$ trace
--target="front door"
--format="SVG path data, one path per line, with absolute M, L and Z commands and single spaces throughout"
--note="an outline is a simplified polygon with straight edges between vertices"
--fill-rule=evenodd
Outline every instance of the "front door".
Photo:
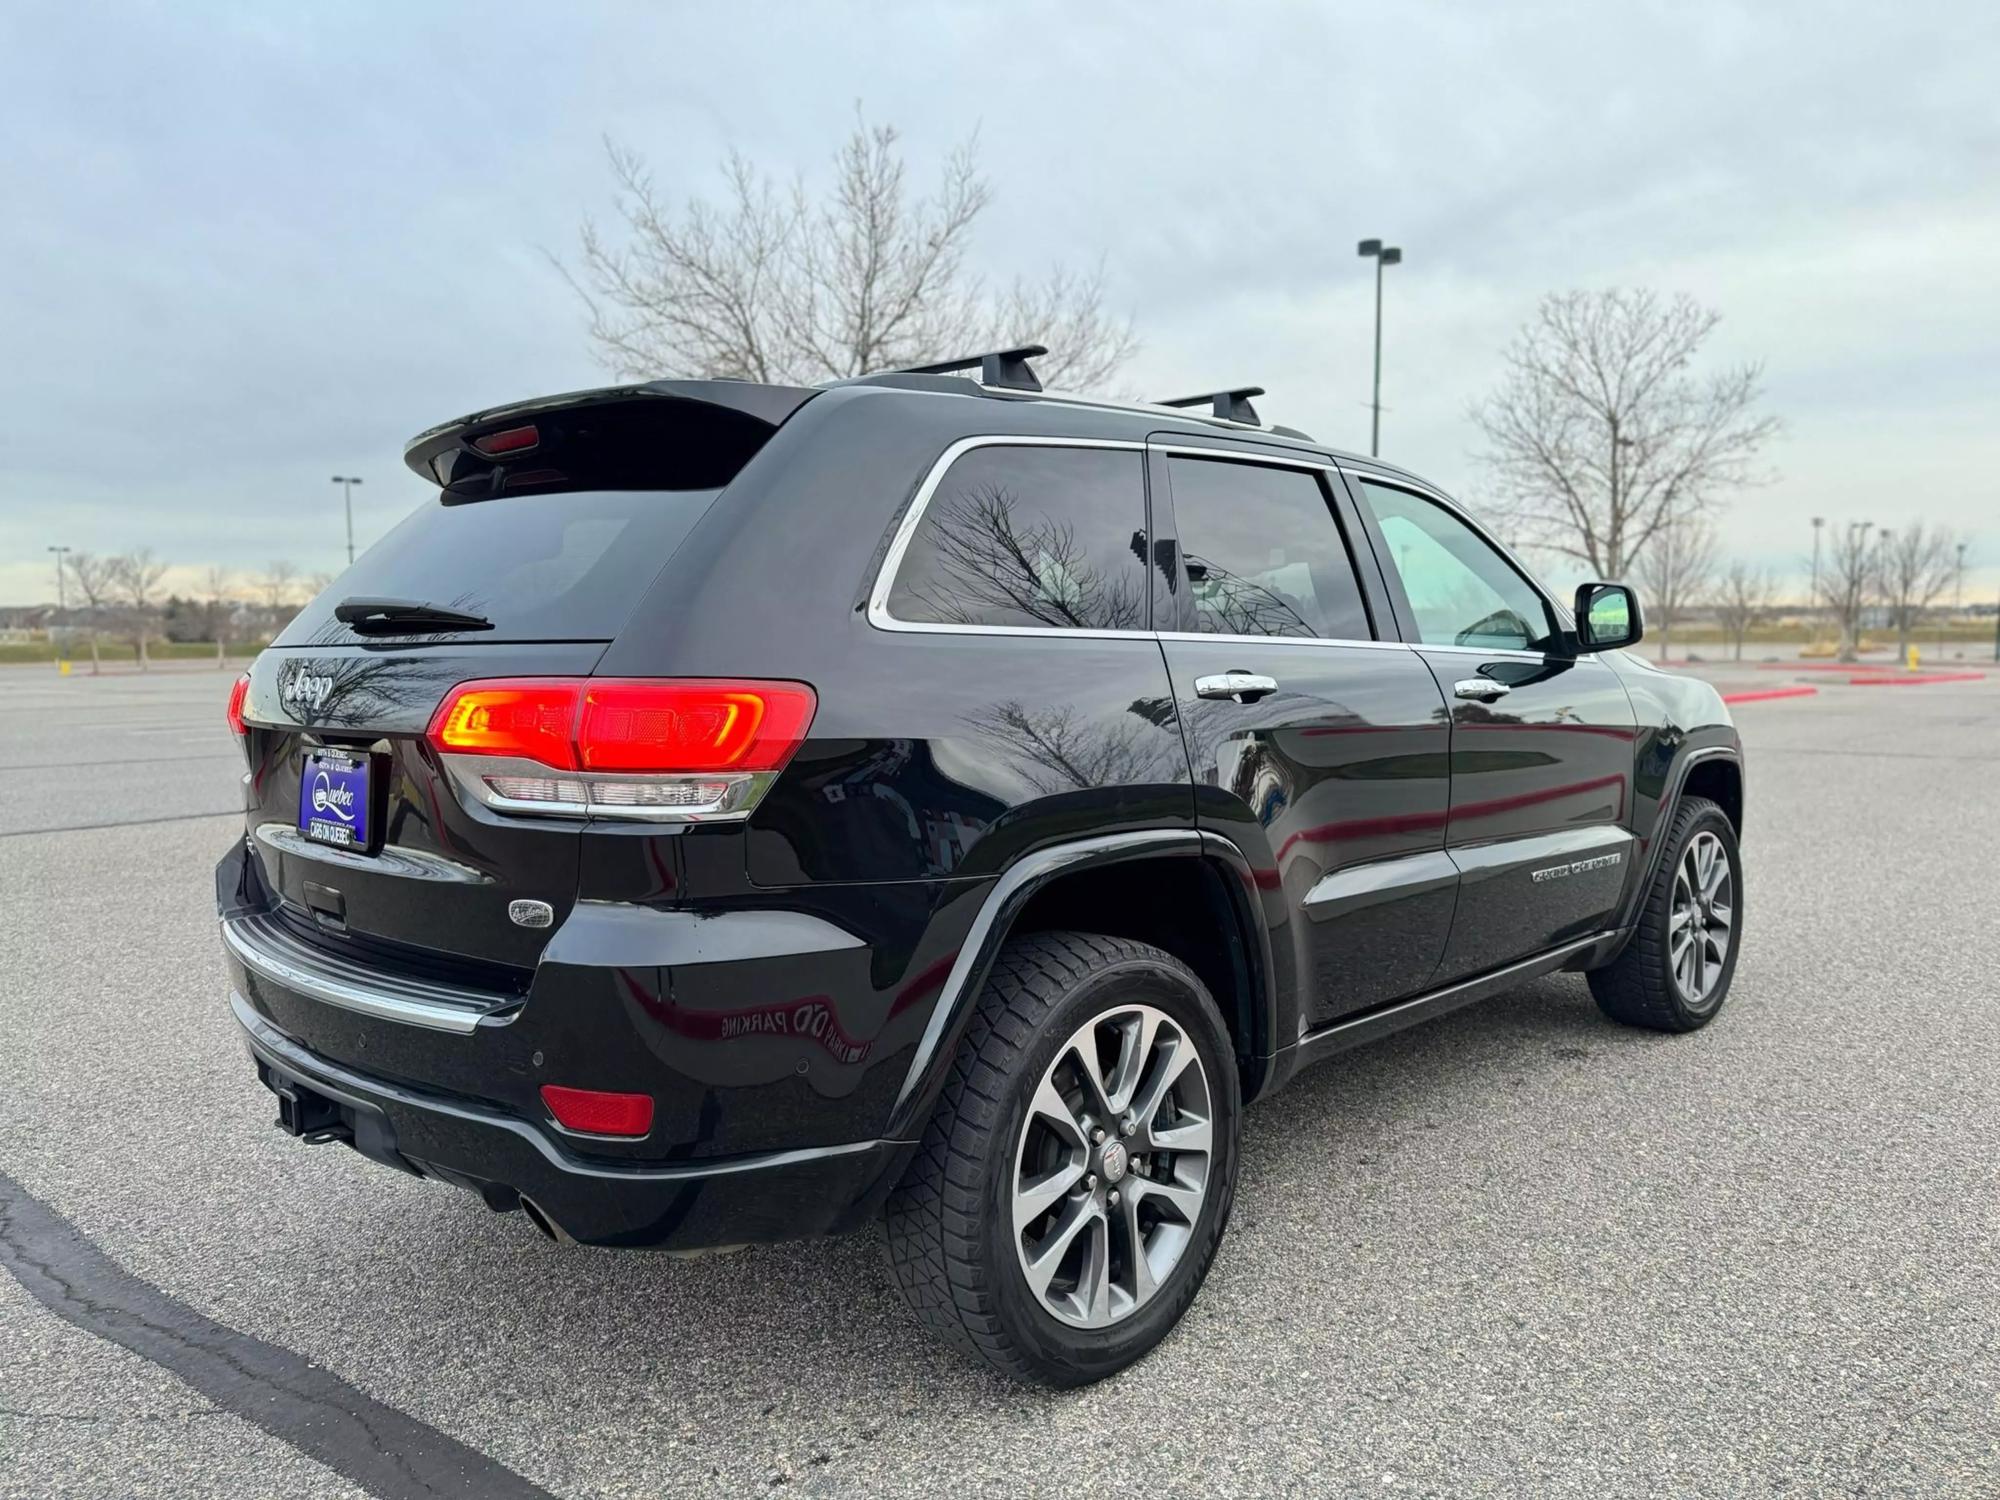
M 1231 839 L 1249 856 L 1299 986 L 1302 1016 L 1309 1025 L 1421 991 L 1432 982 L 1450 929 L 1457 872 L 1445 850 L 1449 734 L 1444 698 L 1419 655 L 1392 638 L 1381 580 L 1349 506 L 1328 471 L 1247 450 L 1155 449 L 1150 459 L 1155 526 L 1169 543 L 1162 560 L 1172 591 L 1160 632 L 1193 770 L 1199 824 Z
M 1446 845 L 1461 875 L 1457 912 L 1437 983 L 1448 982 L 1600 931 L 1612 921 L 1636 850 L 1630 827 L 1636 717 L 1622 683 L 1607 663 L 1576 651 L 1574 639 L 1543 594 L 1461 514 L 1431 498 L 1369 478 L 1357 484 L 1403 625 L 1451 708 L 1451 793 Z

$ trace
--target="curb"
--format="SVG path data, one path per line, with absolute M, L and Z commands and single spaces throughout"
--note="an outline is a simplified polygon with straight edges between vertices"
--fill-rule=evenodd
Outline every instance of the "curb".
M 1820 689 L 1814 686 L 1796 686 L 1772 689 L 1747 691 L 1722 694 L 1722 701 L 1726 704 L 1731 704 L 1791 698 L 1816 695 Z

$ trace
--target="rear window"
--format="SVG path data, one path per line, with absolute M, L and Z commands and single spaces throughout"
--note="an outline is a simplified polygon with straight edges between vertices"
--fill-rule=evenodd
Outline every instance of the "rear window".
M 277 639 L 281 646 L 360 639 L 332 615 L 340 601 L 358 596 L 407 599 L 475 613 L 492 620 L 494 629 L 464 633 L 465 642 L 612 640 L 641 595 L 720 491 L 705 489 L 673 491 L 591 491 L 512 496 L 466 501 L 442 497 L 420 507 L 373 546 L 302 611 Z M 425 636 L 369 636 L 370 640 L 409 641 Z
M 1145 491 L 1140 452 L 1080 447 L 993 445 L 975 448 L 955 461 L 932 495 L 889 594 L 889 613 L 899 621 L 1012 628 L 1142 630 L 1147 626 L 1148 575 L 1145 566 Z

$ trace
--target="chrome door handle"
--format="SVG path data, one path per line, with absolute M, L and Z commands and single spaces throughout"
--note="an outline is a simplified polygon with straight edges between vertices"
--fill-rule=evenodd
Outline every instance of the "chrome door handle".
M 1207 675 L 1196 678 L 1194 684 L 1196 695 L 1201 698 L 1215 700 L 1231 700 L 1241 703 L 1250 703 L 1277 691 L 1280 685 L 1275 678 L 1260 674 L 1233 670 L 1221 674 Z
M 1489 701 L 1504 696 L 1512 690 L 1508 684 L 1484 677 L 1476 677 L 1459 681 L 1454 684 L 1454 693 L 1457 698 Z

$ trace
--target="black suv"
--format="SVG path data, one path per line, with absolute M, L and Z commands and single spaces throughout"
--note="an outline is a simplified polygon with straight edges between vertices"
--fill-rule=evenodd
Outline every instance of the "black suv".
M 1615 650 L 1640 638 L 1638 602 L 1619 584 L 1585 585 L 1568 612 L 1457 506 L 1406 472 L 1258 422 L 1245 390 L 1146 407 L 1045 394 L 1020 351 L 812 388 L 675 380 L 524 402 L 432 429 L 406 455 L 438 493 L 367 553 L 260 656 L 229 705 L 246 752 L 246 834 L 217 870 L 232 1006 L 285 1131 L 466 1188 L 562 1242 L 681 1251 L 844 1231 L 883 1218 L 892 1273 L 924 1324 L 1015 1377 L 1074 1385 L 1118 1371 L 1160 1340 L 1195 1297 L 1225 1229 L 1237 1170 L 1240 1113 L 1308 1063 L 1556 970 L 1581 970 L 1610 1017 L 1671 1032 L 1705 1025 L 1728 992 L 1742 920 L 1740 742 L 1714 690 Z

